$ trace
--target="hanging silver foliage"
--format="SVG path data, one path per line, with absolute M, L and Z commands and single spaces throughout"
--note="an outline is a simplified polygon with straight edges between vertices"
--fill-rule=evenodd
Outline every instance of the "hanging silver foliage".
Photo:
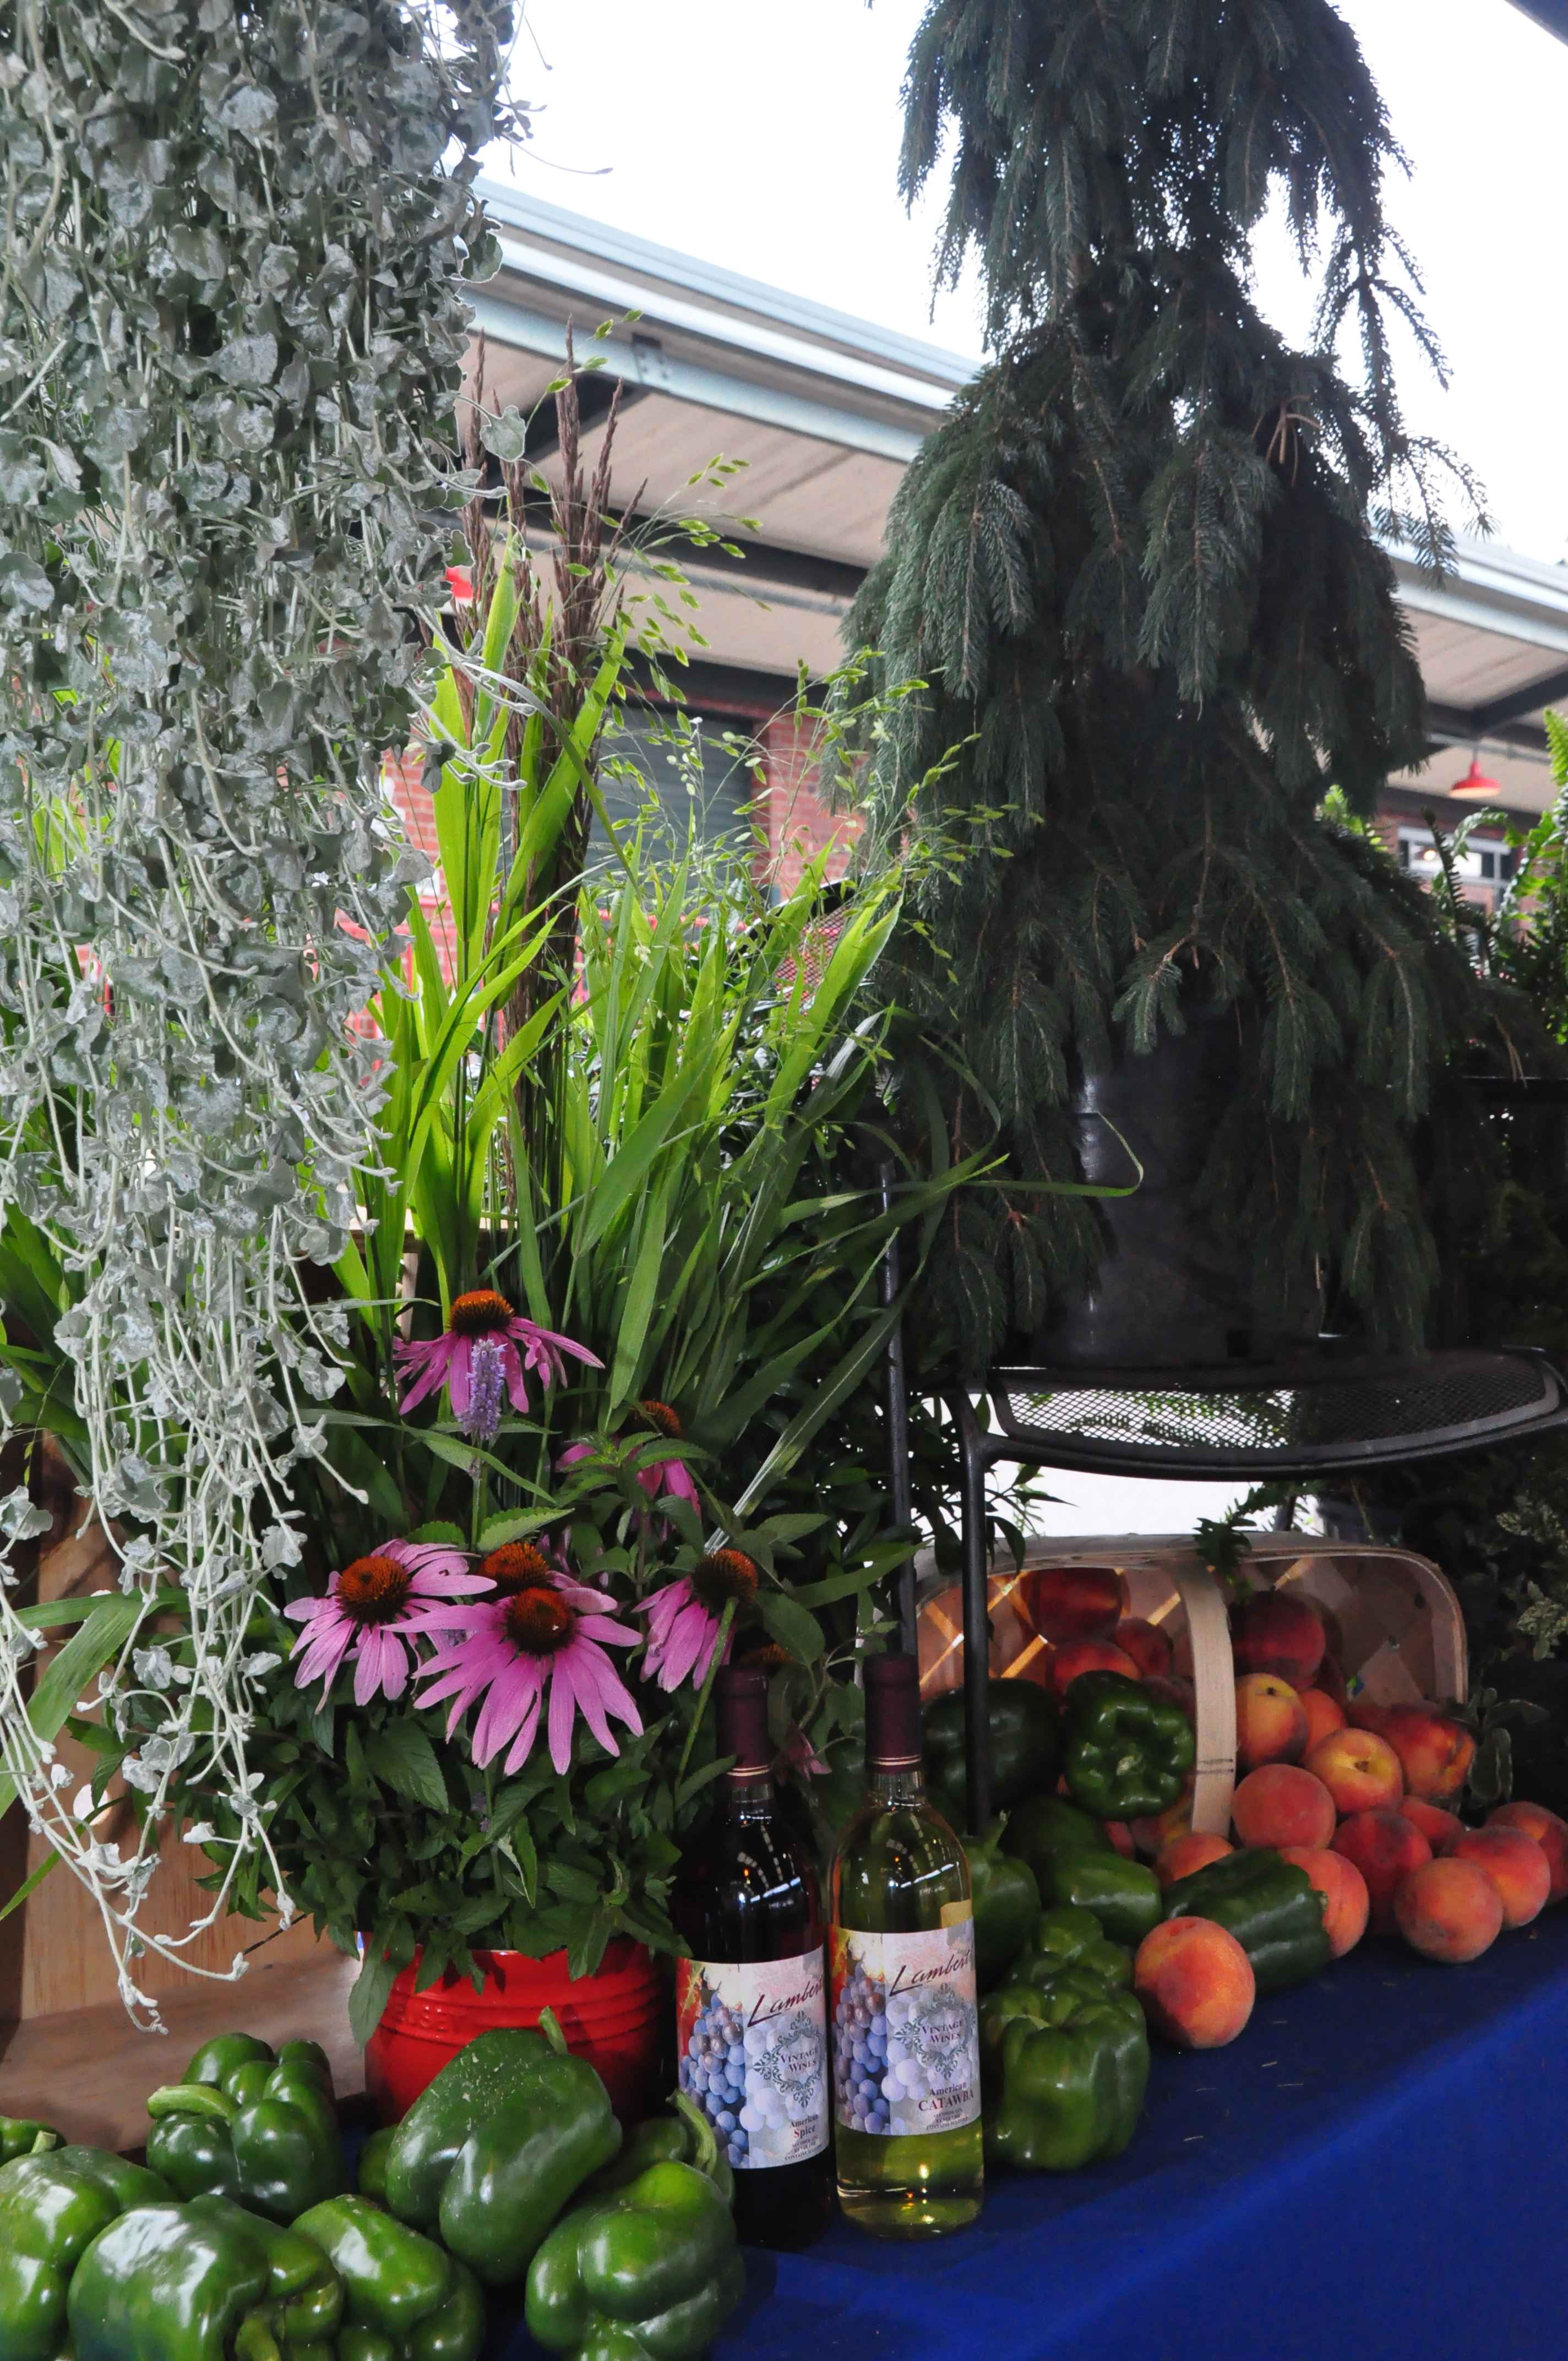
M 471 188 L 477 150 L 496 131 L 507 10 L 329 0 L 14 0 L 0 8 L 0 130 L 8 174 L 0 305 L 0 1211 L 60 1282 L 56 1304 L 31 1311 L 69 1356 L 78 1467 L 121 1549 L 124 1605 L 99 1681 L 159 1700 L 158 1727 L 126 1773 L 156 1804 L 170 1768 L 208 1749 L 255 1844 L 267 1848 L 265 1803 L 245 1757 L 252 1688 L 270 1662 L 246 1656 L 247 1611 L 258 1582 L 299 1554 L 289 1475 L 321 1448 L 310 1409 L 337 1384 L 338 1314 L 306 1302 L 306 1272 L 341 1252 L 379 1099 L 370 1053 L 350 1025 L 368 1001 L 417 857 L 402 846 L 381 783 L 381 752 L 411 737 L 422 643 L 411 619 L 434 603 L 459 497 L 449 412 L 468 321 L 461 286 L 497 259 Z M 0 1738 L 27 1814 L 96 1896 L 130 2008 L 157 2020 L 134 1974 L 144 1944 L 178 1958 L 194 1942 L 137 1928 L 157 1852 L 156 1817 L 133 1853 L 94 1835 L 94 1811 L 28 1718 L 19 1675 L 36 1640 L 0 1587 Z M 176 1678 L 147 1626 L 151 1598 L 178 1586 L 196 1639 L 193 1675 Z M 0 1505 L 7 1545 L 36 1526 L 25 1492 Z

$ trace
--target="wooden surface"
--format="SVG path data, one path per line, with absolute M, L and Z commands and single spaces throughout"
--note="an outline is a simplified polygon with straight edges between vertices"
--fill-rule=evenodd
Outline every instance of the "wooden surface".
M 364 2089 L 364 2060 L 348 2030 L 347 2002 L 358 1964 L 326 1946 L 310 1960 L 254 1968 L 235 1984 L 187 1978 L 162 2003 L 168 2036 L 137 2032 L 118 2003 L 38 2016 L 0 2031 L 0 2114 L 53 2123 L 72 2140 L 112 2148 L 139 2148 L 146 2137 L 145 2101 L 151 2090 L 178 2079 L 192 2051 L 217 2032 L 244 2029 L 277 2047 L 287 2038 L 313 2038 L 327 2049 L 339 2101 L 357 2096 Z

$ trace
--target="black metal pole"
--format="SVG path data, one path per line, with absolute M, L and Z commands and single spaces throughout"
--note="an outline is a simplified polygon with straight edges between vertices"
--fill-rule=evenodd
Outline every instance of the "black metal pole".
M 981 1836 L 991 1818 L 992 1773 L 989 1741 L 989 1673 L 988 1567 L 986 1539 L 985 1442 L 968 1393 L 960 1389 L 949 1397 L 959 1431 L 961 1449 L 961 1513 L 965 1720 L 966 1798 L 970 1833 Z
M 903 1532 L 913 1526 L 909 1444 L 907 1382 L 901 1314 L 891 1326 L 885 1354 L 885 1408 L 892 1521 Z M 900 1564 L 894 1577 L 899 1650 L 917 1655 L 917 1640 L 915 1562 L 912 1554 Z M 896 1230 L 889 1236 L 879 1278 L 880 1301 L 885 1309 L 897 1301 L 901 1285 L 899 1242 Z M 883 1213 L 892 1211 L 894 1166 L 885 1161 L 881 1168 L 880 1192 Z

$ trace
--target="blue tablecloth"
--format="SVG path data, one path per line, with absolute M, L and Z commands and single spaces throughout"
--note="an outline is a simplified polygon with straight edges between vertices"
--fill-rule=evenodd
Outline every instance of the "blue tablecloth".
M 1388 1942 L 1370 1943 L 1310 1984 L 1261 2002 L 1245 2034 L 1228 2048 L 1202 2056 L 1157 2052 L 1146 2117 L 1124 2158 L 1072 2178 L 1001 2178 L 973 2229 L 931 2244 L 890 2247 L 839 2224 L 806 2256 L 748 2255 L 749 2297 L 714 2351 L 720 2361 L 1559 2361 L 1568 2346 L 1568 1905 L 1463 1969 L 1435 1966 Z M 504 2361 L 531 2361 L 537 2349 L 520 2330 L 503 2343 Z

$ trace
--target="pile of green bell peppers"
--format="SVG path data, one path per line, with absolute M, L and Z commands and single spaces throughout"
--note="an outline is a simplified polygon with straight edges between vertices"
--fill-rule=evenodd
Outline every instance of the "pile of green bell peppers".
M 72 2275 L 89 2245 L 128 2210 L 171 2199 L 173 2192 L 157 2174 L 104 2151 L 80 2146 L 60 2146 L 49 2151 L 25 2155 L 0 2169 L 0 2352 L 7 2361 L 56 2361 L 66 2343 L 68 2298 Z
M 1048 1906 L 1069 1905 L 1093 1912 L 1103 1936 L 1115 1944 L 1135 1946 L 1165 1916 L 1158 1880 L 1150 1867 L 1118 1853 L 1101 1824 L 1072 1805 L 1056 1797 L 1037 1797 L 1024 1805 L 1009 1820 L 1002 1839 L 1004 1850 L 1027 1862 L 1035 1875 L 1041 1902 Z M 1073 1685 L 1070 1696 L 1091 1675 L 1084 1675 Z
M 1110 1820 L 1160 1814 L 1178 1800 L 1195 1761 L 1195 1735 L 1183 1708 L 1173 1699 L 1160 1696 L 1140 1681 L 1110 1670 L 1081 1673 L 1069 1686 L 1063 1707 L 1065 1731 L 1064 1773 L 1072 1797 L 1088 1810 Z
M 148 2162 L 181 2198 L 220 2195 L 282 2224 L 346 2186 L 330 2067 L 323 2049 L 312 2041 L 291 2041 L 276 2056 L 266 2043 L 241 2032 L 216 2037 L 193 2053 L 179 2083 L 156 2090 L 148 2098 Z
M 477 2361 L 486 2330 L 486 2301 L 473 2272 L 433 2241 L 362 2195 L 340 2195 L 310 2209 L 293 2227 L 323 2253 L 342 2282 L 345 2321 L 337 2340 L 337 2361 Z
M 77 2361 L 342 2361 L 338 2334 L 345 2310 L 343 2282 L 318 2242 L 301 2230 L 273 2224 L 220 2197 L 203 2196 L 182 2205 L 146 2203 L 122 2214 L 93 2241 L 71 2281 L 68 2308 L 71 2351 Z
M 743 2293 L 744 2271 L 730 2211 L 714 2180 L 689 2164 L 667 2159 L 653 2163 L 626 2185 L 573 2209 L 551 2230 L 534 2256 L 528 2275 L 524 2312 L 529 2332 L 545 2349 L 584 2361 L 697 2361 Z
M 983 1999 L 980 2017 L 985 2150 L 989 2163 L 1026 2170 L 1072 2171 L 1122 2153 L 1133 2136 L 1142 2109 L 1149 2070 L 1149 2047 L 1142 2006 L 1131 1992 L 1110 1984 L 1090 1966 L 1067 1966 L 1038 1983 L 1011 1981 Z
M 386 2206 L 400 2222 L 435 2237 L 491 2290 L 520 2281 L 545 2235 L 585 2181 L 609 2163 L 620 2147 L 620 2132 L 602 2082 L 589 2062 L 568 2054 L 554 2019 L 547 2016 L 543 2030 L 499 2029 L 479 2035 L 443 2069 L 408 2111 L 378 2162 Z
M 1024 1677 L 990 1680 L 987 1714 L 993 1808 L 1004 1810 L 1053 1785 L 1060 1767 L 1061 1745 L 1055 1708 L 1044 1687 Z M 937 1806 L 960 1830 L 968 1825 L 964 1693 L 955 1690 L 927 1705 L 923 1715 L 923 1742 L 928 1794 Z
M 1036 1876 L 1026 1861 L 1001 1850 L 1003 1823 L 998 1820 L 981 1840 L 966 1839 L 964 1848 L 970 1871 L 978 1988 L 983 1992 L 1003 1977 L 1031 1932 L 1039 1913 L 1040 1896 Z

